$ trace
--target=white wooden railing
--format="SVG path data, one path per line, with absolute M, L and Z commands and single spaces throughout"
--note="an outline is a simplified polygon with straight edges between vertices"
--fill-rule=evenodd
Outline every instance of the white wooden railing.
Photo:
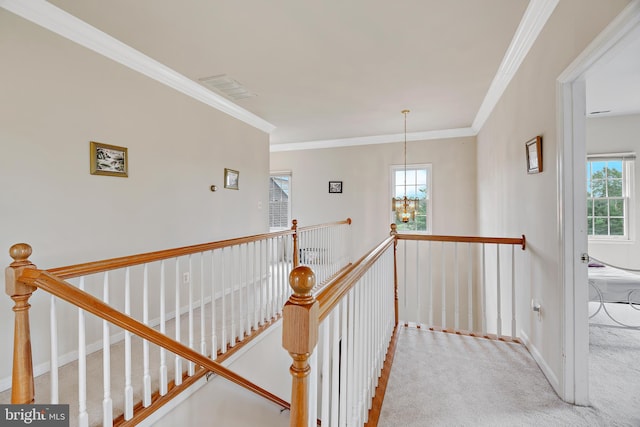
M 263 329 L 281 316 L 283 306 L 292 292 L 287 279 L 294 266 L 295 236 L 303 234 L 303 240 L 325 250 L 327 255 L 316 263 L 329 275 L 339 271 L 338 262 L 348 262 L 342 251 L 332 246 L 349 242 L 349 220 L 319 226 L 289 230 L 157 252 L 45 270 L 58 279 L 65 281 L 127 315 L 214 360 L 225 355 L 239 343 Z M 107 320 L 99 322 L 83 309 L 60 303 L 59 299 L 51 295 L 49 307 L 50 353 L 50 399 L 37 398 L 36 403 L 59 403 L 60 368 L 77 358 L 77 399 L 64 398 L 77 415 L 77 424 L 81 426 L 97 424 L 95 404 L 101 401 L 101 424 L 111 426 L 120 413 L 124 421 L 133 420 L 137 398 L 141 401 L 141 408 L 149 408 L 154 401 L 167 395 L 169 391 L 196 376 L 196 363 L 136 336 L 132 332 L 115 327 Z M 101 393 L 96 390 L 96 382 L 87 376 L 87 361 L 97 350 L 102 352 L 103 377 Z M 112 369 L 112 355 L 125 360 L 121 371 Z M 12 253 L 20 254 L 19 263 L 22 269 L 27 260 L 22 258 L 26 248 L 21 246 Z M 33 396 L 12 398 L 12 403 L 29 403 Z M 124 396 L 122 407 L 114 408 L 114 395 Z M 30 328 L 39 330 L 45 325 L 33 324 Z M 70 334 L 77 336 L 76 347 Z M 199 370 L 198 378 L 205 373 Z
M 293 270 L 290 282 L 294 292 L 284 310 L 283 345 L 293 357 L 292 378 L 291 426 L 315 426 L 319 420 L 323 426 L 363 425 L 367 420 L 372 401 L 396 323 L 394 300 L 394 238 L 390 237 L 369 253 L 332 280 L 316 296 L 312 293 L 315 283 L 315 277 L 310 267 L 302 266 Z
M 350 235 L 348 231 L 351 223 L 351 218 L 344 221 L 305 227 L 301 227 L 297 228 L 297 241 L 299 256 L 299 264 L 310 266 L 314 271 L 317 285 L 322 286 L 343 267 L 351 262 L 351 247 Z
M 516 271 L 523 263 L 524 253 L 515 247 L 525 248 L 525 238 L 493 238 L 398 234 L 398 252 L 397 257 L 398 275 L 399 311 L 400 323 L 438 330 L 467 333 L 477 335 L 516 339 L 518 335 L 516 298 L 518 290 L 517 277 L 524 277 Z
M 517 321 L 516 304 L 517 278 L 516 266 L 525 263 L 516 258 L 515 245 L 525 248 L 525 237 L 516 239 L 398 234 L 396 225 L 391 224 L 391 236 L 358 261 L 328 282 L 319 292 L 314 293 L 315 277 L 312 269 L 302 265 L 291 272 L 290 282 L 293 292 L 283 311 L 283 346 L 292 356 L 291 376 L 292 390 L 290 426 L 315 426 L 319 421 L 323 426 L 376 425 L 397 341 L 399 325 L 416 327 L 516 341 Z M 510 319 L 509 336 L 504 335 L 503 319 Z

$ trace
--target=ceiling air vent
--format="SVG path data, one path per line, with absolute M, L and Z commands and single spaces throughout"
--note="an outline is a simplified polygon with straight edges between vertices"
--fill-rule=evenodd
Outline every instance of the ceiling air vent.
M 248 90 L 238 82 L 227 75 L 223 74 L 224 75 L 218 75 L 206 78 L 198 79 L 205 86 L 233 100 L 239 100 L 256 96 L 256 95 Z

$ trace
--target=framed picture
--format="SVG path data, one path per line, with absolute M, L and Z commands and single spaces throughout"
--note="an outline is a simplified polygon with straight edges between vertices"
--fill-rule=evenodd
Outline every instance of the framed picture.
M 525 143 L 527 164 L 527 172 L 530 174 L 534 174 L 539 173 L 543 171 L 542 142 L 542 136 L 537 136 L 530 140 Z
M 122 147 L 90 141 L 90 173 L 94 175 L 103 175 L 123 177 L 128 177 L 128 152 L 126 147 Z
M 239 172 L 231 169 L 225 168 L 224 173 L 224 187 L 228 189 L 232 189 L 239 190 Z
M 329 193 L 342 193 L 342 181 L 329 181 Z

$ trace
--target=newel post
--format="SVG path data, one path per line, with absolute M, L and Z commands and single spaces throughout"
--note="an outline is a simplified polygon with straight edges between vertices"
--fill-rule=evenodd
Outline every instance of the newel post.
M 24 270 L 30 268 L 37 268 L 28 259 L 32 252 L 32 247 L 24 243 L 12 245 L 9 252 L 14 261 L 5 269 L 5 278 L 6 292 L 14 301 L 13 311 L 15 312 L 12 381 L 11 404 L 28 404 L 33 403 L 35 398 L 30 331 L 29 312 L 30 307 L 29 300 L 32 294 L 37 288 L 23 283 L 18 280 Z
M 394 222 L 390 226 L 391 228 L 390 235 L 395 237 L 394 242 L 394 300 L 395 322 L 396 327 L 399 321 L 399 317 L 398 313 L 399 309 L 398 282 L 397 265 L 397 245 L 398 241 L 397 236 L 397 226 Z
M 294 219 L 292 221 L 292 225 L 291 230 L 293 230 L 293 266 L 294 268 L 298 267 L 299 263 L 298 239 L 297 230 L 297 221 L 298 220 Z
M 289 352 L 293 360 L 290 370 L 292 378 L 291 409 L 290 426 L 308 426 L 309 406 L 309 381 L 308 377 L 311 369 L 308 361 L 318 341 L 319 311 L 319 304 L 310 291 L 315 287 L 315 276 L 312 270 L 306 266 L 299 266 L 290 273 L 289 280 L 293 293 L 283 308 L 283 348 Z

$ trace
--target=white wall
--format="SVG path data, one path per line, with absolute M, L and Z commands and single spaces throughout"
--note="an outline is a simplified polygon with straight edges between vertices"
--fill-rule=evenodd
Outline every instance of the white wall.
M 561 335 L 562 303 L 562 285 L 559 261 L 561 257 L 558 223 L 558 193 L 556 99 L 556 79 L 562 72 L 593 39 L 622 9 L 629 1 L 564 0 L 560 2 L 478 136 L 478 199 L 479 233 L 486 235 L 513 235 L 526 234 L 529 259 L 526 264 L 516 268 L 527 273 L 518 298 L 522 329 L 552 385 L 558 390 L 563 364 Z M 536 175 L 527 175 L 525 161 L 525 142 L 537 135 L 543 136 L 543 172 Z M 538 321 L 530 309 L 530 297 L 541 301 L 543 312 L 542 320 Z
M 3 263 L 9 265 L 8 249 L 13 243 L 26 242 L 34 246 L 32 260 L 41 269 L 264 232 L 268 231 L 268 135 L 39 27 L 0 9 L 0 146 L 0 250 L 4 252 Z M 129 178 L 89 175 L 89 140 L 129 147 Z M 10 375 L 13 328 L 12 300 L 0 296 L 0 380 Z M 43 291 L 37 291 L 31 300 L 33 324 L 46 324 L 48 315 Z M 223 190 L 223 171 L 225 167 L 240 171 L 240 191 Z M 36 363 L 48 352 L 49 343 L 39 331 L 33 338 Z M 209 190 L 211 183 L 220 188 L 215 194 Z M 61 334 L 72 334 L 61 325 Z
M 388 144 L 272 153 L 270 168 L 277 171 L 292 170 L 292 217 L 298 220 L 301 225 L 319 223 L 352 217 L 355 260 L 389 235 L 391 219 L 390 166 L 403 164 L 403 142 Z M 467 235 L 476 233 L 476 146 L 474 137 L 440 140 L 407 142 L 407 164 L 431 163 L 433 178 L 433 234 L 454 234 Z M 330 180 L 343 181 L 343 194 L 328 194 L 328 184 Z
M 586 135 L 587 149 L 588 154 L 632 152 L 640 155 L 640 114 L 634 115 L 591 118 L 587 119 Z M 640 175 L 639 164 L 636 159 L 634 169 L 634 183 L 631 196 L 632 206 L 629 221 L 629 231 L 630 239 L 625 241 L 613 240 L 608 241 L 598 240 L 589 240 L 589 254 L 597 259 L 627 268 L 640 268 L 640 243 L 638 239 L 638 228 L 640 224 L 640 205 L 638 199 L 640 188 Z

